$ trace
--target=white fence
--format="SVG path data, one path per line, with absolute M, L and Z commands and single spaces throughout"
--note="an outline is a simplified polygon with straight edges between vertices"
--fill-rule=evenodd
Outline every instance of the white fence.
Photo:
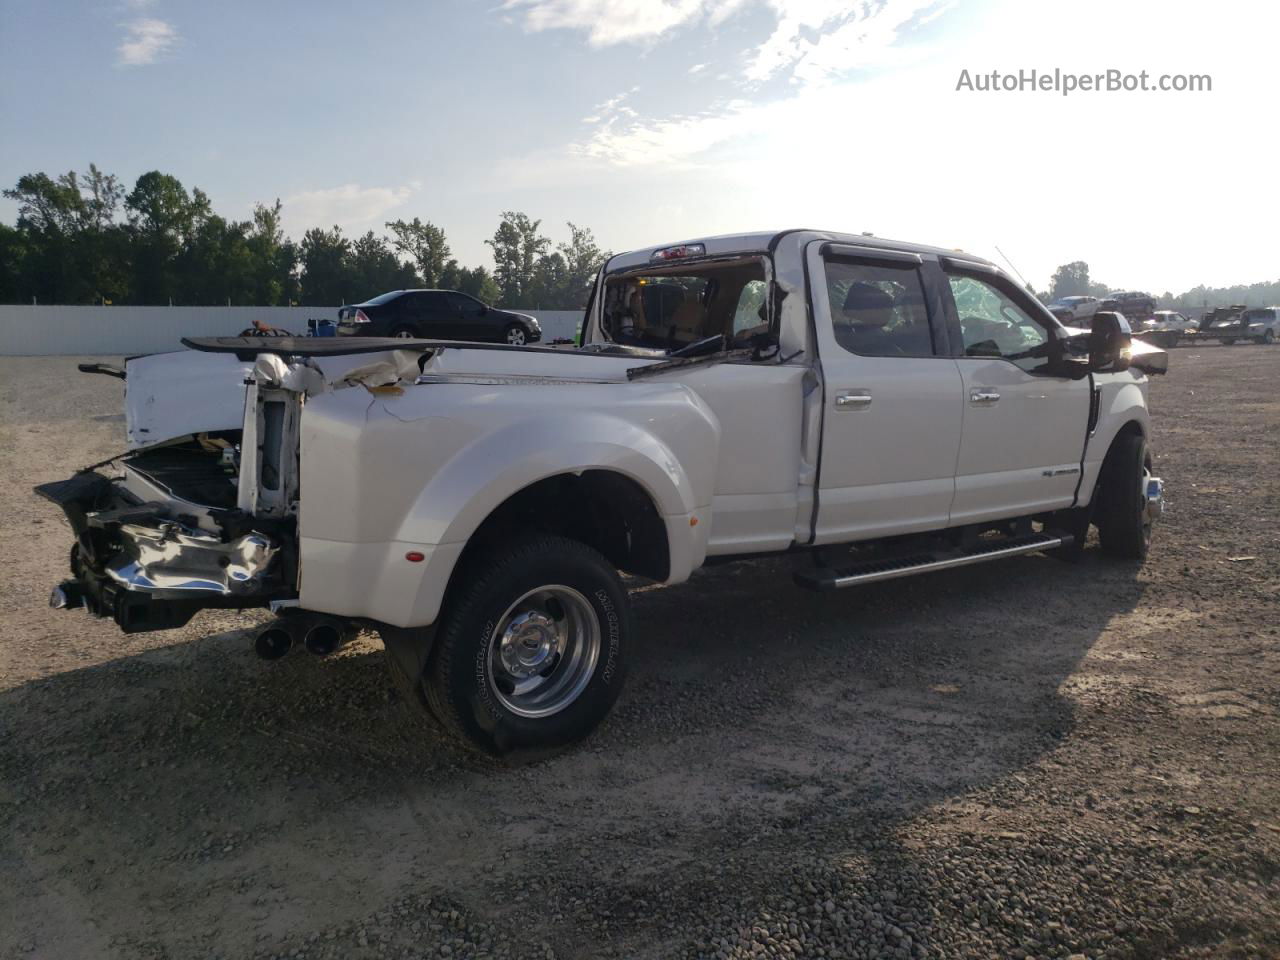
M 0 305 L 0 355 L 30 356 L 49 355 L 100 355 L 113 356 L 161 352 L 180 349 L 182 337 L 211 336 L 235 336 L 256 321 L 305 335 L 309 319 L 336 320 L 338 307 L 181 307 Z M 545 340 L 575 336 L 582 314 L 578 311 L 522 311 L 538 318 Z

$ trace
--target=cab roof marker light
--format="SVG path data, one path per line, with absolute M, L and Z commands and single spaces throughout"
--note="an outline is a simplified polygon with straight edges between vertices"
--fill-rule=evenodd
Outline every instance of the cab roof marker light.
M 650 257 L 650 262 L 658 262 L 690 258 L 705 255 L 705 245 L 700 243 L 684 244 L 655 250 Z

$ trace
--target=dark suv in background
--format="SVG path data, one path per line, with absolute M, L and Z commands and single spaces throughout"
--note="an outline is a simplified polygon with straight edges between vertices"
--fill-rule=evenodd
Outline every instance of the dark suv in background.
M 493 308 L 457 290 L 393 290 L 360 304 L 346 305 L 339 310 L 337 334 L 341 336 L 382 336 L 508 343 L 517 346 L 541 340 L 541 328 L 533 316 Z

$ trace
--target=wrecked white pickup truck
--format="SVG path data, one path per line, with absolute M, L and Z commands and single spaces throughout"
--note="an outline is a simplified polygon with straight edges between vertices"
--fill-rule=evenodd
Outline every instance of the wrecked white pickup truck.
M 599 724 L 619 692 L 634 637 L 622 573 L 677 584 L 706 562 L 788 553 L 800 585 L 827 590 L 1046 550 L 1070 557 L 1095 524 L 1103 552 L 1132 560 L 1144 558 L 1163 497 L 1147 445 L 1146 374 L 1165 371 L 1165 352 L 1130 339 L 1122 317 L 1100 313 L 1090 332 L 1070 331 L 991 263 L 965 254 L 847 234 L 801 230 L 708 239 L 614 256 L 596 278 L 577 350 L 403 340 L 236 338 L 187 341 L 190 351 L 132 359 L 125 369 L 129 452 L 117 460 L 118 477 L 91 468 L 37 491 L 63 508 L 73 528 L 72 577 L 54 590 L 52 604 L 112 618 L 127 632 L 175 627 L 205 607 L 270 607 L 281 615 L 257 634 L 256 650 L 271 659 L 300 642 L 315 653 L 332 652 L 356 625 L 379 630 L 401 689 L 444 727 L 490 753 L 563 745 Z

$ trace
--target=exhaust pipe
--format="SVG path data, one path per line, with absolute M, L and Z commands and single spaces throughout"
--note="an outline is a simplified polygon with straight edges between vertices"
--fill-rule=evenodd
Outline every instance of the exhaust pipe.
M 321 617 L 307 627 L 303 640 L 305 648 L 311 653 L 318 656 L 326 656 L 335 652 L 343 645 L 347 638 L 347 624 L 335 618 Z
M 283 657 L 292 649 L 294 638 L 292 631 L 282 622 L 275 622 L 267 625 L 260 630 L 255 639 L 254 646 L 255 651 L 259 657 L 265 660 L 274 660 Z

